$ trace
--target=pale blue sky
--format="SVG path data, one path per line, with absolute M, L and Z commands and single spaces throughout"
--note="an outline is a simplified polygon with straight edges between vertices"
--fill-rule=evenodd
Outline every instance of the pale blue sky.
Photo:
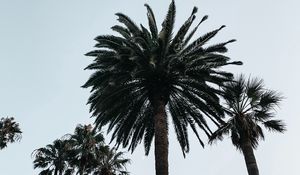
M 24 133 L 21 143 L 12 144 L 6 149 L 0 151 L 0 175 L 36 175 L 37 171 L 33 171 L 32 160 L 30 154 L 34 149 L 44 146 L 65 134 L 72 132 L 77 123 L 88 123 L 94 120 L 89 118 L 88 108 L 85 104 L 89 95 L 88 89 L 79 88 L 87 79 L 91 72 L 82 70 L 92 60 L 83 55 L 93 49 L 94 39 L 97 35 L 112 33 L 110 27 L 117 23 L 114 13 L 119 12 L 125 13 L 137 22 L 146 24 L 146 11 L 143 5 L 145 1 L 137 0 L 113 0 L 109 1 L 97 0 L 0 0 L 0 117 L 13 116 L 19 122 Z M 256 153 L 261 174 L 276 175 L 288 174 L 295 175 L 299 173 L 298 169 L 300 152 L 299 129 L 298 125 L 300 121 L 297 103 L 300 96 L 298 92 L 300 71 L 299 66 L 300 34 L 299 9 L 300 3 L 295 0 L 254 0 L 245 2 L 229 0 L 176 0 L 177 10 L 176 23 L 177 27 L 185 21 L 195 4 L 199 9 L 197 17 L 199 21 L 202 16 L 208 14 L 209 18 L 199 30 L 197 36 L 225 24 L 227 27 L 212 41 L 219 42 L 234 38 L 238 41 L 230 45 L 228 55 L 234 59 L 243 61 L 245 65 L 238 67 L 232 67 L 228 69 L 237 73 L 244 73 L 263 78 L 267 87 L 280 91 L 286 97 L 278 111 L 278 117 L 285 120 L 288 126 L 288 130 L 284 135 L 270 133 L 266 133 L 266 141 L 261 143 Z M 191 136 L 191 150 L 186 159 L 183 158 L 177 142 L 171 128 L 170 141 L 170 175 L 195 174 L 215 175 L 224 174 L 241 175 L 246 173 L 246 169 L 242 155 L 236 151 L 228 139 L 215 145 L 202 149 L 195 138 Z M 127 168 L 133 175 L 154 175 L 154 162 L 153 155 L 145 158 L 141 144 L 132 155 L 128 154 L 133 163 Z M 150 0 L 146 2 L 154 9 L 159 25 L 166 13 L 169 1 Z

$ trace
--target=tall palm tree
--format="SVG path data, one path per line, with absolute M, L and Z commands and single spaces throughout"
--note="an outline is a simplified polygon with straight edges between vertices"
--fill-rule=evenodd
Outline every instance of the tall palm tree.
M 4 118 L 1 118 L 0 121 L 0 150 L 6 147 L 8 143 L 12 143 L 21 139 L 21 133 L 22 133 L 19 127 L 19 124 L 15 122 L 13 117 L 8 117 Z
M 58 139 L 53 142 L 53 144 L 49 144 L 45 147 L 44 147 L 37 149 L 33 152 L 34 159 L 34 169 L 39 168 L 44 169 L 38 174 L 41 175 L 62 175 L 66 172 L 69 171 L 68 168 L 68 163 L 70 154 L 71 147 L 68 142 L 68 141 L 64 140 L 60 140 Z
M 120 36 L 108 35 L 102 35 L 95 38 L 97 50 L 85 54 L 96 58 L 86 69 L 95 71 L 83 86 L 86 88 L 91 87 L 91 95 L 88 101 L 92 115 L 96 117 L 96 126 L 100 128 L 108 123 L 108 132 L 113 130 L 112 139 L 116 141 L 116 146 L 122 145 L 132 151 L 144 139 L 145 154 L 148 155 L 153 138 L 155 138 L 155 163 L 157 175 L 168 175 L 168 122 L 167 111 L 172 119 L 178 140 L 184 154 L 189 151 L 189 147 L 187 127 L 190 126 L 203 146 L 203 143 L 198 134 L 197 126 L 201 128 L 208 136 L 211 132 L 203 115 L 207 116 L 217 124 L 223 114 L 223 110 L 219 104 L 219 97 L 220 91 L 217 87 L 232 79 L 233 74 L 219 70 L 224 66 L 231 64 L 241 64 L 241 62 L 229 62 L 230 58 L 223 55 L 227 50 L 226 44 L 234 42 L 233 40 L 209 46 L 204 45 L 217 34 L 224 26 L 207 33 L 190 43 L 192 37 L 201 23 L 206 20 L 206 15 L 189 34 L 188 31 L 194 21 L 197 8 L 193 9 L 192 13 L 174 36 L 172 36 L 175 18 L 175 4 L 172 0 L 160 32 L 158 30 L 152 9 L 146 3 L 148 21 L 150 30 L 146 29 L 143 25 L 138 26 L 127 16 L 121 13 L 116 13 L 119 22 L 124 25 L 113 25 L 112 30 L 118 32 Z
M 92 125 L 78 125 L 75 129 L 74 134 L 69 134 L 64 137 L 68 137 L 68 141 L 70 144 L 72 148 L 72 152 L 73 156 L 70 160 L 69 162 L 71 166 L 77 167 L 78 171 L 78 174 L 83 175 L 91 164 L 94 159 L 95 159 L 95 155 L 96 147 L 104 144 L 104 138 L 102 134 L 96 130 L 92 128 Z
M 96 154 L 96 160 L 94 163 L 93 170 L 93 174 L 96 175 L 126 175 L 130 174 L 126 171 L 126 165 L 131 162 L 129 161 L 131 160 L 123 158 L 123 152 L 117 152 L 115 148 L 111 148 L 108 146 L 99 146 L 95 152 Z
M 230 134 L 233 145 L 243 153 L 249 175 L 259 175 L 258 168 L 253 150 L 258 146 L 258 142 L 260 139 L 264 139 L 264 134 L 261 126 L 263 126 L 270 131 L 283 132 L 285 131 L 285 126 L 281 120 L 274 120 L 275 115 L 274 110 L 276 106 L 278 106 L 282 98 L 276 91 L 265 89 L 263 81 L 259 79 L 250 79 L 246 80 L 244 76 L 240 75 L 235 81 L 226 84 L 226 88 L 224 88 L 224 96 L 226 108 L 225 110 L 229 117 L 228 121 L 221 126 L 217 131 L 215 131 L 210 139 L 210 142 L 223 139 L 223 136 Z

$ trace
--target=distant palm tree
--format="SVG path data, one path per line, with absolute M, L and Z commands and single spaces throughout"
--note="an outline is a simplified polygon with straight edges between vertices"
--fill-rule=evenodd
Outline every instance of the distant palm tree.
M 95 159 L 95 155 L 96 147 L 104 144 L 104 138 L 102 134 L 97 130 L 93 130 L 92 125 L 78 125 L 75 129 L 75 130 L 74 134 L 69 134 L 64 137 L 69 139 L 68 140 L 68 141 L 71 146 L 73 156 L 71 157 L 69 162 L 71 166 L 76 167 L 78 170 L 78 174 L 82 175 L 88 172 L 86 172 L 86 171 L 91 164 L 94 159 Z
M 126 171 L 126 165 L 131 162 L 129 161 L 131 160 L 123 158 L 123 152 L 117 152 L 116 149 L 112 148 L 111 148 L 108 146 L 99 146 L 101 147 L 97 147 L 96 154 L 96 160 L 93 169 L 93 175 L 127 175 L 130 173 Z
M 162 25 L 162 30 L 158 32 L 155 17 L 150 7 L 146 4 L 149 25 L 150 31 L 142 25 L 138 26 L 128 17 L 121 13 L 117 13 L 118 19 L 124 26 L 118 25 L 113 26 L 112 29 L 120 34 L 119 36 L 109 35 L 102 35 L 95 38 L 97 42 L 96 47 L 100 49 L 85 54 L 96 58 L 86 69 L 96 71 L 82 87 L 91 87 L 91 95 L 88 102 L 91 106 L 90 110 L 96 118 L 96 126 L 100 128 L 108 123 L 108 131 L 114 130 L 111 138 L 116 140 L 116 146 L 122 145 L 132 150 L 144 139 L 145 153 L 148 155 L 153 138 L 155 138 L 155 162 L 157 175 L 168 175 L 168 127 L 167 110 L 172 118 L 178 140 L 184 154 L 189 151 L 189 147 L 187 127 L 191 127 L 202 145 L 204 145 L 198 134 L 197 127 L 201 128 L 209 136 L 210 130 L 202 114 L 207 116 L 217 124 L 223 111 L 219 104 L 219 96 L 220 92 L 217 87 L 232 79 L 233 74 L 219 70 L 224 66 L 231 64 L 243 64 L 239 62 L 229 62 L 230 58 L 223 55 L 227 50 L 226 45 L 236 40 L 233 40 L 205 47 L 206 43 L 218 33 L 224 26 L 210 32 L 189 43 L 200 24 L 207 19 L 207 16 L 203 17 L 196 27 L 188 34 L 189 29 L 194 21 L 197 8 L 194 8 L 191 15 L 180 28 L 178 32 L 172 37 L 175 19 L 175 3 L 172 1 L 165 19 Z
M 62 174 L 71 170 L 68 170 L 69 166 L 68 167 L 68 162 L 70 154 L 69 155 L 70 151 L 71 148 L 68 142 L 69 141 L 61 140 L 58 139 L 53 142 L 53 144 L 49 144 L 45 147 L 37 149 L 33 152 L 34 159 L 34 169 L 39 168 L 44 169 L 38 174 L 41 175 L 64 175 Z
M 19 127 L 19 124 L 15 122 L 13 117 L 8 117 L 6 118 L 1 118 L 0 121 L 0 149 L 2 149 L 6 147 L 8 143 L 12 143 L 21 139 L 21 133 L 22 133 Z
M 272 120 L 275 116 L 274 109 L 278 105 L 282 98 L 276 91 L 269 90 L 264 88 L 263 81 L 258 79 L 251 79 L 245 80 L 244 76 L 240 75 L 235 82 L 227 83 L 224 89 L 224 95 L 226 108 L 226 112 L 230 119 L 225 123 L 216 131 L 214 133 L 210 139 L 210 142 L 218 139 L 222 139 L 224 135 L 230 134 L 233 145 L 240 150 L 241 150 L 244 156 L 248 172 L 249 175 L 258 175 L 259 173 L 253 149 L 257 147 L 259 139 L 264 139 L 263 131 L 261 126 L 263 126 L 270 131 L 283 132 L 285 131 L 285 126 L 281 120 Z

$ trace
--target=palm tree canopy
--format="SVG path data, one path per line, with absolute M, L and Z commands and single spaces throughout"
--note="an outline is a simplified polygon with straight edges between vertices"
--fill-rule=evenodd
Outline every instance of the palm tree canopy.
M 108 173 L 112 175 L 127 175 L 130 173 L 126 171 L 126 165 L 131 162 L 129 161 L 131 160 L 123 158 L 124 152 L 117 152 L 115 148 L 111 148 L 108 146 L 99 146 L 101 147 L 97 147 L 96 154 L 96 158 L 95 165 L 93 169 L 93 174 L 98 175 L 106 175 L 106 173 Z
M 73 134 L 66 134 L 60 139 L 55 140 L 52 144 L 49 144 L 44 147 L 35 150 L 32 154 L 34 158 L 34 169 L 38 168 L 42 169 L 39 173 L 39 175 L 48 175 L 65 174 L 63 175 L 82 174 L 86 175 L 91 173 L 95 174 L 103 172 L 104 170 L 114 174 L 110 175 L 118 175 L 114 173 L 117 173 L 127 175 L 128 173 L 125 166 L 129 163 L 129 159 L 123 159 L 123 152 L 118 152 L 114 149 L 112 149 L 105 145 L 104 140 L 102 133 L 97 130 L 90 125 L 82 125 L 77 125 Z
M 21 132 L 22 134 L 20 127 L 19 129 L 19 124 L 15 122 L 13 117 L 9 117 L 5 118 L 1 118 L 0 123 L 0 149 L 2 149 L 6 147 L 8 143 L 13 143 L 11 142 L 19 141 L 21 138 Z
M 63 172 L 67 170 L 68 166 L 67 162 L 69 156 L 69 152 L 71 148 L 67 140 L 60 140 L 58 139 L 53 142 L 53 144 L 49 144 L 45 147 L 40 148 L 35 150 L 32 155 L 34 156 L 34 160 L 33 165 L 34 163 L 34 169 L 39 168 L 44 169 L 39 173 L 40 175 L 47 174 L 51 174 L 56 170 L 60 172 Z
M 250 79 L 252 78 L 246 79 L 243 75 L 239 75 L 235 81 L 227 83 L 224 88 L 225 110 L 229 117 L 228 121 L 221 126 L 212 136 L 209 141 L 212 142 L 213 140 L 222 139 L 224 135 L 231 134 L 232 143 L 240 150 L 243 139 L 250 139 L 251 144 L 253 148 L 257 147 L 259 139 L 264 139 L 264 134 L 262 128 L 262 126 L 270 131 L 281 132 L 281 133 L 285 131 L 285 124 L 280 120 L 274 120 L 275 114 L 275 109 L 279 104 L 283 97 L 277 92 L 272 90 L 267 89 L 264 87 L 263 80 L 256 78 Z
M 92 115 L 96 117 L 95 123 L 99 128 L 108 124 L 108 131 L 113 131 L 111 140 L 116 140 L 117 146 L 128 147 L 132 152 L 143 139 L 146 154 L 148 154 L 154 136 L 153 115 L 153 101 L 158 98 L 165 104 L 172 119 L 178 140 L 184 153 L 188 151 L 189 147 L 187 127 L 190 126 L 203 146 L 203 143 L 198 134 L 197 127 L 201 128 L 208 136 L 211 132 L 203 115 L 210 117 L 217 125 L 220 121 L 219 117 L 223 117 L 223 111 L 220 105 L 218 95 L 222 93 L 217 87 L 232 79 L 233 75 L 219 69 L 224 66 L 231 64 L 243 64 L 239 62 L 229 62 L 230 58 L 224 55 L 227 50 L 226 45 L 236 40 L 232 40 L 209 46 L 205 44 L 226 26 L 222 26 L 201 36 L 194 41 L 190 42 L 200 24 L 206 20 L 208 16 L 204 16 L 191 32 L 188 32 L 196 17 L 197 8 L 195 6 L 190 16 L 173 37 L 173 31 L 175 19 L 175 4 L 172 0 L 165 19 L 162 24 L 162 28 L 159 32 L 152 9 L 146 4 L 149 29 L 142 25 L 138 26 L 127 16 L 121 13 L 116 13 L 118 20 L 122 25 L 116 25 L 111 28 L 120 35 L 102 35 L 95 38 L 98 43 L 94 46 L 98 49 L 85 54 L 96 58 L 86 69 L 95 71 L 83 86 L 86 88 L 91 87 L 91 95 L 88 101 Z
M 72 154 L 69 161 L 70 165 L 77 168 L 82 171 L 90 166 L 91 166 L 92 161 L 95 159 L 95 155 L 96 147 L 101 146 L 104 144 L 104 138 L 101 132 L 100 133 L 97 129 L 93 129 L 92 125 L 83 125 L 79 124 L 75 129 L 74 134 L 68 134 L 64 136 L 64 139 L 68 139 L 67 140 L 71 147 L 71 152 Z

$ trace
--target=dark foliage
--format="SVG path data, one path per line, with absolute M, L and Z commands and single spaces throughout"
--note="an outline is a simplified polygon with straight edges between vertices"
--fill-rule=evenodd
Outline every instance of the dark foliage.
M 21 139 L 21 132 L 22 134 L 20 127 L 19 129 L 19 124 L 15 122 L 13 117 L 9 117 L 5 118 L 1 118 L 0 123 L 0 149 L 2 149 L 6 147 L 8 143 L 12 143 Z
M 241 146 L 246 139 L 249 139 L 253 148 L 257 147 L 259 139 L 264 139 L 263 126 L 270 131 L 275 131 L 281 133 L 285 131 L 285 127 L 284 123 L 280 120 L 274 120 L 275 114 L 275 109 L 279 104 L 283 97 L 277 92 L 272 90 L 265 89 L 264 85 L 262 80 L 255 78 L 246 80 L 244 76 L 240 75 L 234 82 L 227 83 L 224 89 L 224 97 L 226 101 L 226 112 L 229 117 L 228 121 L 221 126 L 212 136 L 210 140 L 211 141 L 218 139 L 223 139 L 223 136 L 230 134 L 233 145 L 240 149 L 241 149 Z
M 137 25 L 127 16 L 121 13 L 116 14 L 121 25 L 116 25 L 111 28 L 120 35 L 101 35 L 95 38 L 97 49 L 86 54 L 88 56 L 94 57 L 94 61 L 86 69 L 95 71 L 82 87 L 91 88 L 91 95 L 88 101 L 92 115 L 96 117 L 95 123 L 98 128 L 108 125 L 108 131 L 113 131 L 111 139 L 116 141 L 117 146 L 121 145 L 133 151 L 143 139 L 146 154 L 148 154 L 154 136 L 153 105 L 153 99 L 159 97 L 164 101 L 172 119 L 178 140 L 184 154 L 189 151 L 189 147 L 187 127 L 190 126 L 203 146 L 203 142 L 199 136 L 197 127 L 203 130 L 209 136 L 211 133 L 204 116 L 208 116 L 214 123 L 218 124 L 223 116 L 223 110 L 219 103 L 219 96 L 222 92 L 217 88 L 232 80 L 233 75 L 220 69 L 224 66 L 231 64 L 241 65 L 241 62 L 230 62 L 228 57 L 223 54 L 227 51 L 226 45 L 236 40 L 229 41 L 209 46 L 205 44 L 225 27 L 224 26 L 200 36 L 195 41 L 190 42 L 200 24 L 207 19 L 206 15 L 192 31 L 188 32 L 196 16 L 197 9 L 195 6 L 191 14 L 177 32 L 173 35 L 173 31 L 175 19 L 175 3 L 172 1 L 165 19 L 162 24 L 162 28 L 159 33 L 152 9 L 146 4 L 149 29 L 141 25 Z
M 34 151 L 32 155 L 34 158 L 34 169 L 38 168 L 43 170 L 39 171 L 39 175 L 82 175 L 94 174 L 95 175 L 107 175 L 102 171 L 104 171 L 110 175 L 125 175 L 130 174 L 126 170 L 126 165 L 130 162 L 129 159 L 123 159 L 123 152 L 118 152 L 114 149 L 112 149 L 108 146 L 104 144 L 104 138 L 102 134 L 95 129 L 93 129 L 92 125 L 78 125 L 75 129 L 74 134 L 68 134 L 64 136 L 60 139 L 55 140 L 52 144 L 49 144 L 45 147 L 40 148 Z

